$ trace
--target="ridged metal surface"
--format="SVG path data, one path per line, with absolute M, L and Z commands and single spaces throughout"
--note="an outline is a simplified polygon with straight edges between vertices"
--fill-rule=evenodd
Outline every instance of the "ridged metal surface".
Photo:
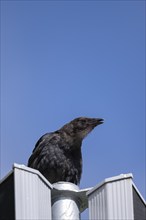
M 0 205 L 1 203 L 0 219 L 30 220 L 49 220 L 58 218 L 61 219 L 60 216 L 64 219 L 68 220 L 73 218 L 79 219 L 82 211 L 87 208 L 87 198 L 88 196 L 89 212 L 89 220 L 142 220 L 146 219 L 146 203 L 138 190 L 132 180 L 132 174 L 124 174 L 114 177 L 106 179 L 103 182 L 92 188 L 80 190 L 78 187 L 71 183 L 61 182 L 51 185 L 39 171 L 27 167 L 23 165 L 14 164 L 13 170 L 4 178 L 0 182 L 1 189 L 0 194 Z M 51 214 L 51 210 L 53 210 L 53 215 Z M 52 205 L 51 202 L 51 194 L 52 196 Z M 67 215 L 64 215 L 66 211 Z
M 107 203 L 106 205 L 106 200 L 105 196 L 106 198 L 105 188 L 103 187 L 101 187 L 97 192 L 93 193 L 89 196 L 89 219 L 101 219 L 99 220 L 104 219 L 102 220 L 107 219 L 105 209 L 106 211 Z
M 107 208 L 108 206 L 107 213 L 109 219 L 117 219 L 130 220 L 134 219 L 133 201 L 132 192 L 132 183 L 131 179 L 124 179 L 126 180 L 122 180 L 110 183 L 106 185 L 107 195 Z
M 121 175 L 117 177 L 107 179 L 102 183 L 97 186 L 87 193 L 89 198 L 89 219 L 94 220 L 108 220 L 130 220 L 134 219 L 132 189 L 132 178 L 131 174 L 129 175 Z
M 38 172 L 30 168 L 28 168 L 23 165 L 16 165 L 15 163 L 14 167 L 14 171 L 15 191 L 15 219 L 18 220 L 39 220 L 41 219 L 46 220 L 51 219 L 51 192 L 50 194 L 51 185 L 45 181 L 42 175 Z

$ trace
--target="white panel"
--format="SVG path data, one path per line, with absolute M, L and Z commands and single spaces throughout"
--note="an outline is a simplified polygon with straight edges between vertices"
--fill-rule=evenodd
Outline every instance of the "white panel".
M 106 179 L 100 184 L 99 184 L 90 191 L 87 194 L 89 198 L 89 219 L 94 220 L 92 219 L 101 220 L 133 220 L 134 218 L 133 200 L 132 187 L 132 176 L 133 175 L 130 174 L 126 175 L 119 175 L 119 176 Z
M 41 174 L 40 176 L 36 173 L 29 172 L 29 168 L 25 169 L 20 169 L 15 167 L 14 169 L 14 173 L 15 179 L 14 178 L 15 184 L 15 212 L 16 220 L 29 220 L 33 219 L 38 220 L 42 219 L 44 220 L 51 219 L 51 205 L 50 190 L 49 185 L 48 185 L 40 178 Z
M 106 211 L 107 206 L 106 201 L 106 196 L 105 187 L 100 187 L 102 188 L 98 188 L 100 189 L 91 194 L 91 196 L 89 200 L 89 219 L 94 219 L 99 220 L 97 219 L 102 220 L 100 219 L 105 220 L 107 219 L 105 209 Z
M 132 190 L 132 186 L 131 179 L 125 179 L 127 180 L 122 180 L 114 182 L 108 183 L 106 184 L 107 194 L 107 213 L 108 219 L 115 220 L 119 220 L 123 219 L 125 220 L 134 219 L 133 212 L 133 205 Z

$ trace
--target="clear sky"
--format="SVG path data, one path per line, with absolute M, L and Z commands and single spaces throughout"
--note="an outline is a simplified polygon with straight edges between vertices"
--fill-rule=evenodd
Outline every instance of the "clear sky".
M 126 1 L 121 1 L 1 1 L 1 178 L 11 170 L 13 163 L 26 164 L 36 142 L 44 133 L 56 130 L 69 121 L 79 116 L 96 117 L 101 117 L 105 118 L 105 123 L 97 128 L 84 140 L 82 148 L 83 158 L 83 172 L 80 187 L 84 188 L 94 186 L 106 178 L 125 173 L 133 173 L 135 184 L 145 198 L 145 82 L 145 1 Z

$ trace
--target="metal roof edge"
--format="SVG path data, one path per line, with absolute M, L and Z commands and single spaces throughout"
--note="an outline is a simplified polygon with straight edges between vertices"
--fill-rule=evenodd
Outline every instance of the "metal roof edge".
M 133 181 L 132 184 L 134 188 L 138 194 L 145 206 L 146 206 L 146 201 L 145 200 L 138 189 L 134 183 Z
M 26 166 L 22 164 L 20 164 L 14 163 L 13 166 L 13 170 L 16 169 L 24 170 L 25 171 L 38 175 L 40 179 L 44 180 L 42 181 L 45 182 L 52 190 L 53 187 L 51 183 L 37 170 Z
M 92 193 L 99 188 L 108 183 L 121 180 L 126 179 L 130 179 L 128 178 L 133 179 L 133 177 L 132 173 L 127 173 L 129 174 L 121 174 L 117 176 L 106 178 L 101 182 L 94 187 L 90 190 L 88 191 L 86 195 L 88 195 Z
M 0 184 L 6 180 L 13 172 L 13 170 L 9 171 L 0 181 Z

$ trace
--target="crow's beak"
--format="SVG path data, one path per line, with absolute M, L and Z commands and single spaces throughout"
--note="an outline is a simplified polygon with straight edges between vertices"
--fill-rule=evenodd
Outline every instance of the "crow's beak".
M 92 119 L 92 122 L 91 122 L 93 126 L 96 126 L 104 123 L 104 119 L 100 118 L 96 118 Z
M 104 119 L 100 118 L 96 119 L 98 120 L 98 124 L 103 124 L 104 123 Z

